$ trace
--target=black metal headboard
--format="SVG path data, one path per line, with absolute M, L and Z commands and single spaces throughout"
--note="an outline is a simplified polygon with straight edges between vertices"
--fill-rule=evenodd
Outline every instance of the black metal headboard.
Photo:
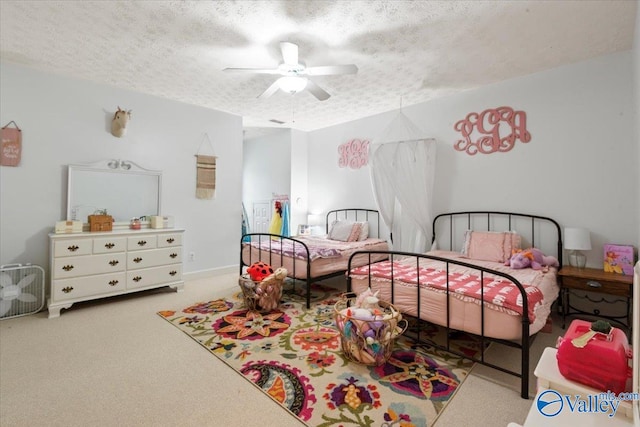
M 369 222 L 369 233 L 374 237 L 380 237 L 380 224 L 379 211 L 371 209 L 349 208 L 344 209 L 329 210 L 326 216 L 326 232 L 328 235 L 330 224 L 335 220 L 341 220 L 365 221 Z M 373 236 L 373 229 L 377 230 L 375 236 Z
M 439 214 L 433 219 L 433 229 L 432 244 L 437 241 L 442 242 L 437 237 L 437 233 L 446 233 L 448 228 L 449 251 L 457 249 L 457 243 L 462 244 L 464 232 L 468 230 L 499 231 L 517 231 L 530 246 L 537 247 L 547 254 L 551 250 L 556 251 L 556 257 L 562 267 L 563 244 L 560 225 L 553 219 L 546 217 L 528 214 L 493 211 L 468 211 L 464 212 L 455 212 Z M 547 242 L 555 240 L 555 247 Z

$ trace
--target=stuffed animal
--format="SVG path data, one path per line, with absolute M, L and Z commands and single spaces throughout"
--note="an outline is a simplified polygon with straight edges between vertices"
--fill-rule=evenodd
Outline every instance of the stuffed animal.
M 545 256 L 543 252 L 536 248 L 529 248 L 524 250 L 518 250 L 514 251 L 510 259 L 505 261 L 504 265 L 509 266 L 514 269 L 531 268 L 535 270 L 542 270 L 547 271 L 549 266 L 555 267 L 559 267 L 559 262 L 554 256 Z
M 376 291 L 374 294 L 371 289 L 372 288 L 367 288 L 367 290 L 359 294 L 356 299 L 354 303 L 354 306 L 358 308 L 364 307 L 365 300 L 369 297 L 375 297 L 377 298 L 379 291 Z
M 258 305 L 265 311 L 271 311 L 277 308 L 280 302 L 280 299 L 282 295 L 282 287 L 283 281 L 289 272 L 284 268 L 277 268 L 272 274 L 264 278 L 258 285 L 256 292 Z
M 247 270 L 247 272 L 252 280 L 257 282 L 261 282 L 264 278 L 274 273 L 273 268 L 269 265 L 263 262 L 256 262 L 251 265 Z

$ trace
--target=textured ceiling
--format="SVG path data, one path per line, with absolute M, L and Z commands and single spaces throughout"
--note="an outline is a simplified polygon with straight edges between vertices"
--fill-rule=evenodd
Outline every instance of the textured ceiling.
M 312 130 L 399 108 L 468 89 L 586 59 L 632 48 L 637 1 L 204 1 L 1 1 L 0 6 L 0 58 L 4 61 L 242 115 L 246 127 L 273 126 Z M 310 66 L 354 63 L 360 68 L 356 75 L 313 77 L 314 81 L 333 96 L 322 103 L 306 92 L 291 95 L 279 92 L 267 99 L 256 99 L 274 80 L 276 76 L 222 73 L 225 67 L 276 67 L 281 61 L 279 41 L 297 42 L 301 61 Z M 284 121 L 284 125 L 275 125 L 270 119 Z

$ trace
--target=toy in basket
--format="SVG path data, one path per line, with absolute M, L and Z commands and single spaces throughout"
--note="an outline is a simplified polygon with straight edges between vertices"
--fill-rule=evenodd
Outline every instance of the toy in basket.
M 242 291 L 245 305 L 249 310 L 253 310 L 272 311 L 278 307 L 282 296 L 283 281 L 287 276 L 288 271 L 283 268 L 279 268 L 274 271 L 272 267 L 261 262 L 252 264 L 245 275 L 241 275 L 239 279 L 239 284 Z
M 345 295 L 334 306 L 335 321 L 341 335 L 341 344 L 342 350 L 346 357 L 355 362 L 367 365 L 380 365 L 386 362 L 390 357 L 396 338 L 406 330 L 407 322 L 392 304 L 381 301 L 369 289 L 356 298 L 349 298 Z

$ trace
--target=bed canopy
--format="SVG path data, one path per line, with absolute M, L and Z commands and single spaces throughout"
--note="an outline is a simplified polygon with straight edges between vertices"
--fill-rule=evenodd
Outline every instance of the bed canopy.
M 370 163 L 371 182 L 376 203 L 385 223 L 390 231 L 393 249 L 397 251 L 424 252 L 429 246 L 433 216 L 432 205 L 435 172 L 436 144 L 435 139 L 427 137 L 401 110 L 378 138 L 374 139 L 371 148 Z

